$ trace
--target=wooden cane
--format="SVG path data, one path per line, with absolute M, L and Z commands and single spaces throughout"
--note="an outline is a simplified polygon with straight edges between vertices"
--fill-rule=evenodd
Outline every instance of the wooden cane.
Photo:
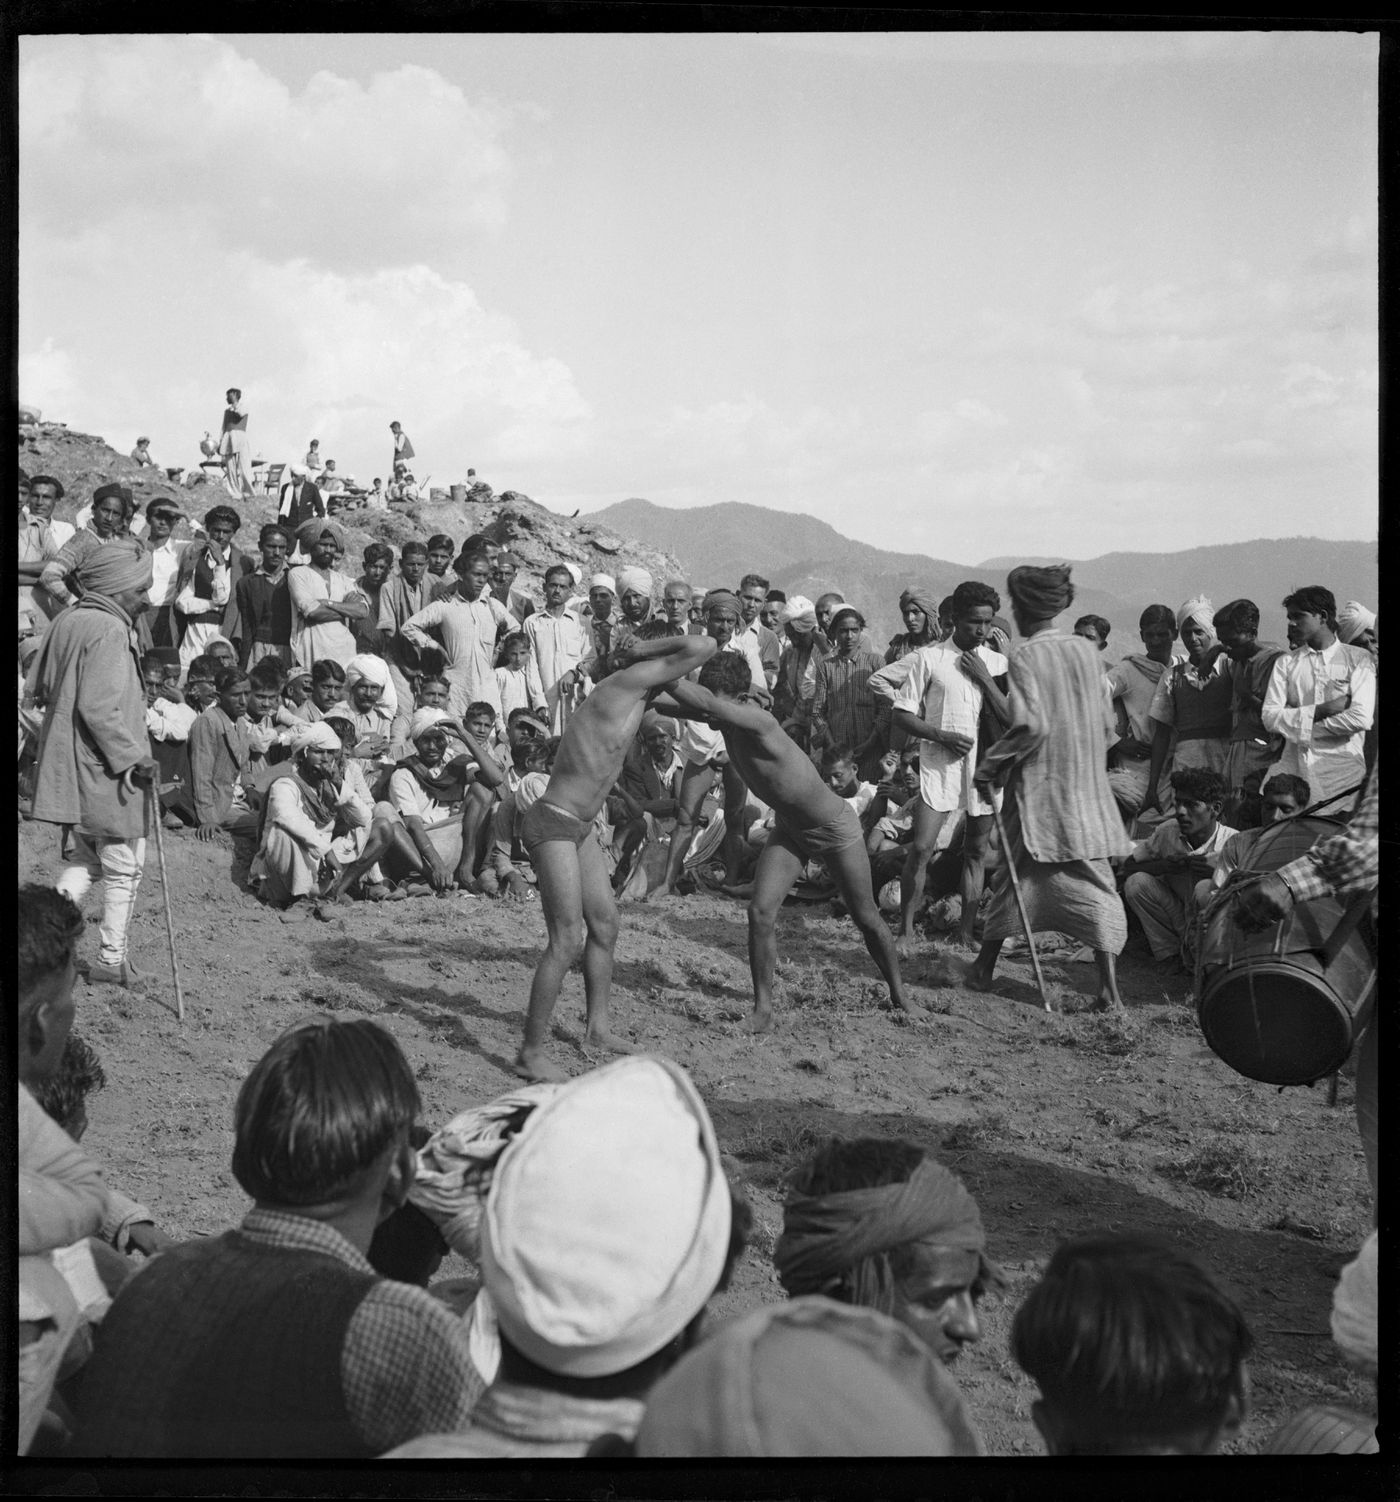
M 988 799 L 992 804 L 994 821 L 1016 905 L 1028 946 L 1038 990 L 1047 1014 L 1054 1011 L 1046 989 L 1036 948 L 1014 863 L 1007 839 L 1000 810 L 993 798 Z
M 177 957 L 163 840 L 162 812 L 158 795 L 154 785 L 147 785 L 148 804 L 154 824 L 165 921 L 176 1001 L 177 1019 L 184 1022 L 184 1002 Z

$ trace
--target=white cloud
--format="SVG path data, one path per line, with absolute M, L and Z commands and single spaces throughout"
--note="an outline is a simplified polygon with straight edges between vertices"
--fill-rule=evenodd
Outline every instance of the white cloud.
M 52 337 L 46 337 L 38 347 L 21 356 L 18 363 L 20 401 L 37 406 L 54 416 L 67 411 L 79 388 L 74 374 L 72 358 L 67 351 L 56 346 Z

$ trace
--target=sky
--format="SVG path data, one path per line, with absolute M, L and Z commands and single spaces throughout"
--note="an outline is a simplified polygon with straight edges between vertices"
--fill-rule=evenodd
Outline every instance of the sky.
M 203 430 L 218 432 L 226 387 L 242 388 L 253 448 L 271 461 L 301 459 L 310 438 L 361 482 L 389 474 L 390 420 L 401 420 L 433 485 L 477 476 L 566 514 L 637 496 L 681 508 L 730 500 L 812 514 L 865 543 L 967 563 L 1011 553 L 1088 558 L 1111 550 L 1162 551 L 1261 537 L 1372 538 L 1378 509 L 1377 38 L 1373 33 L 963 33 L 742 35 L 178 35 L 29 37 L 20 40 L 20 397 L 125 451 L 144 433 L 161 463 L 194 463 Z

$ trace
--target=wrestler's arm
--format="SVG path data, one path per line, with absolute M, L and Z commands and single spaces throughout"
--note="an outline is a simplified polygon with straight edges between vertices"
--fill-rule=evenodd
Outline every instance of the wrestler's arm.
M 625 648 L 612 655 L 617 666 L 606 682 L 610 681 L 634 691 L 643 691 L 664 685 L 697 669 L 713 655 L 717 648 L 713 639 L 707 636 L 667 637 L 652 641 L 629 641 Z
M 777 723 L 767 711 L 756 708 L 745 702 L 721 699 L 697 684 L 683 680 L 670 686 L 668 691 L 684 718 L 713 720 L 716 724 L 759 735 L 767 730 L 777 728 Z

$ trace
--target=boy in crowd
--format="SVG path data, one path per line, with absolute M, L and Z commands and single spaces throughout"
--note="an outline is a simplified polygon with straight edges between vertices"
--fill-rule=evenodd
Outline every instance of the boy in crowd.
M 638 639 L 621 653 L 614 651 L 613 670 L 577 710 L 563 738 L 545 794 L 528 808 L 522 826 L 522 840 L 538 875 L 549 941 L 534 974 L 524 1038 L 513 1068 L 527 1079 L 563 1079 L 564 1073 L 544 1052 L 549 1025 L 564 977 L 581 957 L 584 963 L 588 1043 L 625 1052 L 630 1047 L 611 1033 L 609 1011 L 613 951 L 617 934 L 617 911 L 604 852 L 594 835 L 594 821 L 617 780 L 625 756 L 637 732 L 651 692 L 706 661 L 716 649 L 709 637 L 672 637 L 664 622 L 639 627 Z
M 1236 599 L 1219 608 L 1214 614 L 1214 627 L 1234 685 L 1231 732 L 1223 773 L 1226 785 L 1225 818 L 1238 826 L 1237 815 L 1246 777 L 1253 772 L 1265 773 L 1276 757 L 1277 746 L 1262 722 L 1263 699 L 1276 661 L 1285 650 L 1279 643 L 1258 641 L 1260 611 L 1249 599 Z
M 544 713 L 547 708 L 546 694 L 531 649 L 530 639 L 524 631 L 515 631 L 504 637 L 499 648 L 500 664 L 494 671 L 503 714 L 507 719 L 514 709 L 523 708 L 533 713 Z M 594 620 L 595 633 L 599 623 Z
M 250 864 L 254 854 L 258 822 L 257 810 L 251 803 L 243 780 L 249 769 L 250 741 L 246 711 L 250 688 L 248 677 L 239 668 L 222 669 L 214 681 L 218 700 L 199 716 L 189 734 L 192 794 L 197 818 L 196 835 L 201 842 L 209 842 L 220 829 L 229 832 L 234 839 L 235 861 L 240 868 Z
M 384 643 L 380 625 L 382 602 L 382 590 L 389 577 L 394 564 L 393 548 L 381 542 L 372 542 L 363 551 L 363 571 L 355 581 L 355 586 L 369 606 L 367 615 L 354 623 L 352 628 L 358 653 L 384 654 Z
M 1190 952 L 1190 932 L 1196 916 L 1197 883 L 1209 883 L 1226 843 L 1237 831 L 1219 821 L 1226 787 L 1220 773 L 1199 767 L 1179 770 L 1170 776 L 1175 800 L 1174 818 L 1159 825 L 1146 840 L 1137 843 L 1123 867 L 1125 901 L 1138 916 L 1148 940 L 1154 961 L 1184 968 L 1183 960 Z
M 1074 624 L 1074 632 L 1092 642 L 1100 653 L 1106 652 L 1111 625 L 1103 616 L 1088 614 L 1077 619 Z
M 250 751 L 250 770 L 256 776 L 264 772 L 268 766 L 284 758 L 286 741 L 283 727 L 279 719 L 286 669 L 278 659 L 270 657 L 261 660 L 249 673 L 248 723 Z
M 187 705 L 199 714 L 217 701 L 217 693 L 213 682 L 220 668 L 215 659 L 205 655 L 200 655 L 190 662 L 185 675 L 184 694 Z
M 291 543 L 287 530 L 275 523 L 268 523 L 259 532 L 260 563 L 256 569 L 242 576 L 236 583 L 235 596 L 240 622 L 240 665 L 245 671 L 267 657 L 273 657 L 283 663 L 290 663 L 292 620 L 287 560 Z
M 676 681 L 656 703 L 661 712 L 700 720 L 720 730 L 728 757 L 744 785 L 774 809 L 775 827 L 759 858 L 748 912 L 750 961 L 756 1005 L 749 1026 L 753 1032 L 767 1032 L 773 1027 L 773 984 L 777 958 L 776 921 L 779 909 L 808 860 L 822 859 L 889 990 L 891 1004 L 914 1017 L 922 1014 L 905 996 L 893 940 L 876 906 L 870 884 L 870 869 L 858 820 L 850 807 L 824 784 L 812 764 L 769 712 L 751 703 L 752 677 L 745 659 L 737 653 L 721 653 L 701 669 L 698 682 Z
M 385 646 L 384 651 L 398 706 L 392 733 L 401 739 L 406 733 L 413 701 L 412 684 L 414 679 L 429 667 L 417 646 L 400 635 L 402 625 L 429 604 L 428 588 L 424 581 L 428 565 L 428 553 L 424 542 L 413 540 L 403 544 L 397 570 L 389 575 L 380 589 L 377 626 Z M 432 654 L 440 667 L 440 651 Z
M 1018 1365 L 1039 1385 L 1041 1396 L 1032 1406 L 1033 1420 L 1051 1456 L 1164 1455 L 1210 1455 L 1242 1426 L 1247 1410 L 1247 1363 L 1254 1341 L 1239 1308 L 1192 1257 L 1165 1242 L 1141 1233 L 1087 1235 L 1058 1246 L 1041 1280 L 1016 1312 L 1011 1333 L 1011 1352 Z
M 1211 892 L 1224 886 L 1231 873 L 1243 866 L 1263 834 L 1276 823 L 1295 817 L 1310 804 L 1311 794 L 1309 784 L 1303 779 L 1279 772 L 1272 777 L 1261 791 L 1262 822 L 1260 826 L 1237 831 L 1227 839 L 1216 862 L 1212 875 L 1204 890 L 1199 883 L 1196 890 L 1197 907 L 1203 907 Z
M 427 540 L 427 575 L 425 580 L 428 590 L 428 602 L 438 599 L 455 587 L 456 579 L 449 571 L 456 554 L 456 546 L 448 534 L 435 534 Z
M 300 707 L 299 717 L 306 723 L 317 723 L 345 700 L 346 669 L 335 659 L 327 658 L 316 661 L 311 669 L 311 694 Z

